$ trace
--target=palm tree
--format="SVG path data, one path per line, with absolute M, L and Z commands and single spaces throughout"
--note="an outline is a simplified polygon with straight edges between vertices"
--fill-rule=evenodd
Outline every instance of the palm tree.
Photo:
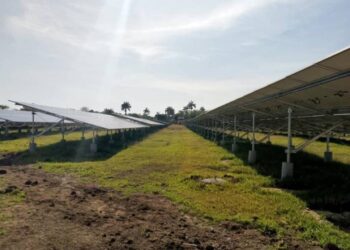
M 144 117 L 145 116 L 149 116 L 150 112 L 151 111 L 147 108 L 145 108 L 143 112 Z
M 173 108 L 169 106 L 169 108 L 168 106 L 165 110 L 165 113 L 170 117 L 174 115 L 175 113 L 175 112 L 174 108 Z
M 122 109 L 125 113 L 126 116 L 128 110 L 129 112 L 131 108 L 131 107 L 130 103 L 126 101 L 121 105 L 121 111 Z
M 190 109 L 192 111 L 195 107 L 196 109 L 196 105 L 192 100 L 188 103 L 187 108 Z

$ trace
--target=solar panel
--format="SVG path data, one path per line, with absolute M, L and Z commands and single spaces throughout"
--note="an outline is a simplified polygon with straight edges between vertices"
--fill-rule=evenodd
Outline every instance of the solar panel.
M 7 121 L 13 123 L 32 123 L 32 112 L 30 111 L 7 110 L 6 110 L 0 110 L 0 119 L 4 121 Z M 35 123 L 56 123 L 60 121 L 60 119 L 56 117 L 38 112 L 36 112 L 34 118 Z
M 52 107 L 31 103 L 12 101 L 16 104 L 27 108 L 57 117 L 62 119 L 62 118 L 78 123 L 86 124 L 94 127 L 111 130 L 118 129 L 123 129 L 140 128 L 147 127 L 145 125 L 125 119 L 105 114 L 81 111 L 79 110 L 63 108 L 56 107 Z
M 159 122 L 153 121 L 148 119 L 136 117 L 130 116 L 125 116 L 129 119 L 139 122 L 152 126 L 161 126 L 165 125 Z
M 151 126 L 162 126 L 165 124 L 162 124 L 162 123 L 147 119 L 143 118 L 136 117 L 128 115 L 117 114 L 115 115 L 126 119 L 127 119 L 142 123 L 143 124 Z
M 337 127 L 335 131 L 342 132 L 349 131 L 349 123 L 350 105 L 350 47 L 342 51 L 269 85 L 204 114 L 194 119 L 200 121 L 208 119 L 224 119 L 233 120 L 233 116 L 237 116 L 241 123 L 251 124 L 252 116 L 253 111 L 256 115 L 257 124 L 261 123 L 268 128 L 278 127 L 282 123 L 286 123 L 287 111 L 289 107 L 293 109 L 293 120 L 298 119 L 304 122 L 293 123 L 293 129 L 302 132 L 305 128 L 305 123 L 310 123 L 309 127 L 313 124 L 316 131 L 320 126 L 326 127 L 341 121 L 346 125 Z

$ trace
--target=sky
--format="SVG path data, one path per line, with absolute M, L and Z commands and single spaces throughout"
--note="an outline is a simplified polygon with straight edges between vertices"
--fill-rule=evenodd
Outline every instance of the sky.
M 129 101 L 133 112 L 140 114 L 147 106 L 153 115 L 157 112 L 163 113 L 167 106 L 172 106 L 177 110 L 181 109 L 191 100 L 209 110 L 224 104 L 286 76 L 350 45 L 350 1 L 344 0 L 160 0 L 1 0 L 0 18 L 0 104 L 10 105 L 8 100 L 26 101 L 45 105 L 80 109 L 83 105 L 95 110 L 111 108 L 119 112 L 122 101 Z

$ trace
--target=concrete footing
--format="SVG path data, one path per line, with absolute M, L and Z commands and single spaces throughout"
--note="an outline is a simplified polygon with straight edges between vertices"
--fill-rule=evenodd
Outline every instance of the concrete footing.
M 333 152 L 329 151 L 325 151 L 327 152 L 324 152 L 324 161 L 327 162 L 331 162 L 333 159 Z
M 248 154 L 248 163 L 253 164 L 256 162 L 256 151 L 250 150 Z
M 96 153 L 97 151 L 97 144 L 95 143 L 91 143 L 90 146 L 90 152 L 92 153 Z
M 29 145 L 29 151 L 30 153 L 34 153 L 35 152 L 37 147 L 36 143 L 32 142 L 30 142 Z
M 293 163 L 283 162 L 282 165 L 281 174 L 281 178 L 282 180 L 288 177 L 293 177 L 293 171 L 294 167 Z

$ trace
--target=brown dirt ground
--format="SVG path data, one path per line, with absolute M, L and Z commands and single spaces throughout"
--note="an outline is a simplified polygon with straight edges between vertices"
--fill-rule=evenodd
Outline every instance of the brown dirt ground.
M 0 167 L 8 172 L 1 176 L 9 186 L 15 186 L 26 193 L 25 202 L 7 208 L 2 212 L 12 215 L 11 219 L 0 222 L 0 227 L 7 229 L 5 235 L 0 236 L 0 249 L 209 249 L 266 249 L 278 245 L 282 245 L 288 249 L 321 249 L 316 246 L 306 242 L 289 238 L 283 239 L 277 239 L 273 236 L 264 235 L 256 229 L 249 228 L 230 222 L 224 222 L 219 225 L 211 225 L 208 221 L 183 213 L 180 209 L 167 199 L 158 195 L 151 195 L 139 194 L 126 197 L 115 191 L 101 188 L 94 185 L 81 184 L 71 176 L 54 175 L 28 166 Z

